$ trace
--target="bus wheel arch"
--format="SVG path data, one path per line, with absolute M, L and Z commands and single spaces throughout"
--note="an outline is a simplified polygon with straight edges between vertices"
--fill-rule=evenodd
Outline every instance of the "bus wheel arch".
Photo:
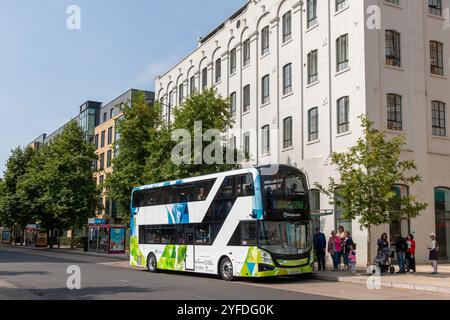
M 219 260 L 218 267 L 218 274 L 223 280 L 228 281 L 233 281 L 234 279 L 234 270 L 232 261 L 227 255 L 223 255 Z
M 152 273 L 156 273 L 158 271 L 157 266 L 157 260 L 156 255 L 152 252 L 150 252 L 147 257 L 147 267 L 148 271 Z

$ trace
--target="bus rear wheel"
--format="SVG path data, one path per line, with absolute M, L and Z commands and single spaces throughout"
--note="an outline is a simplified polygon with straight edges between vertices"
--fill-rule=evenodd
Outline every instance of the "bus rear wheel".
M 147 267 L 148 271 L 152 273 L 156 273 L 157 271 L 157 261 L 156 256 L 152 253 L 150 253 L 147 259 Z
M 226 281 L 231 281 L 234 279 L 233 272 L 233 266 L 231 260 L 228 258 L 223 258 L 220 263 L 219 270 L 219 274 L 222 279 Z

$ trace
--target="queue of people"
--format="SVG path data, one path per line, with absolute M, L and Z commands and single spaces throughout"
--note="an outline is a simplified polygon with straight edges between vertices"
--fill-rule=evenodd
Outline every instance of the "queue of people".
M 326 236 L 319 230 L 321 229 L 317 227 L 313 242 L 319 271 L 326 271 L 326 253 L 329 253 L 333 262 L 333 269 L 336 271 L 341 270 L 342 262 L 345 270 L 356 272 L 356 246 L 349 231 L 345 231 L 343 225 L 338 227 L 339 234 L 335 231 L 332 231 L 327 246 Z
M 410 234 L 405 238 L 402 237 L 402 235 L 398 234 L 394 244 L 396 257 L 399 270 L 397 273 L 416 273 L 416 262 L 415 258 L 416 252 L 416 243 L 414 239 L 414 235 Z M 429 251 L 429 259 L 433 268 L 432 274 L 438 274 L 438 245 L 436 240 L 436 236 L 433 232 L 429 236 L 430 238 L 430 242 L 427 247 Z M 389 248 L 389 243 L 387 234 L 383 233 L 381 237 L 377 240 L 378 252 L 379 252 L 386 248 Z
M 338 232 L 332 231 L 327 243 L 325 235 L 317 227 L 313 242 L 319 271 L 326 271 L 326 256 L 327 252 L 331 256 L 333 264 L 333 270 L 336 271 L 342 270 L 341 267 L 343 262 L 343 269 L 355 273 L 356 269 L 356 244 L 354 243 L 350 232 L 345 230 L 343 226 L 338 226 Z M 405 239 L 402 235 L 398 234 L 394 243 L 395 251 L 395 255 L 399 269 L 397 273 L 416 273 L 416 242 L 413 234 L 408 234 Z M 434 233 L 429 234 L 430 241 L 426 248 L 429 250 L 429 259 L 433 269 L 432 275 L 438 274 L 438 257 L 439 247 Z M 383 233 L 377 241 L 378 252 L 391 247 L 390 246 L 387 233 Z

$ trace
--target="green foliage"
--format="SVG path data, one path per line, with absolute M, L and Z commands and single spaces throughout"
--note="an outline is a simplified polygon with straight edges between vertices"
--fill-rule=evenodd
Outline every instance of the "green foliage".
M 151 107 L 146 100 L 144 93 L 138 92 L 132 96 L 132 100 L 123 106 L 123 116 L 117 124 L 116 129 L 121 134 L 115 143 L 115 147 L 119 152 L 113 160 L 114 172 L 106 178 L 105 185 L 108 188 L 109 196 L 116 201 L 119 216 L 128 221 L 130 205 L 131 189 L 136 186 L 144 183 L 143 175 L 147 160 L 151 156 L 146 143 L 154 141 L 156 143 L 161 140 L 162 133 L 157 129 L 162 126 L 163 120 L 161 114 L 161 108 L 158 106 Z
M 20 181 L 31 163 L 34 156 L 34 150 L 28 147 L 26 148 L 17 147 L 16 149 L 12 150 L 11 154 L 6 164 L 6 169 L 4 173 L 4 179 L 1 184 L 0 205 L 0 219 L 4 225 L 11 228 L 17 225 L 23 230 L 25 227 L 33 217 L 33 213 L 28 202 L 22 202 L 18 193 Z
M 217 97 L 215 89 L 207 89 L 200 94 L 195 93 L 187 99 L 182 106 L 173 110 L 174 122 L 164 135 L 164 143 L 159 150 L 164 152 L 162 159 L 157 157 L 156 161 L 149 160 L 147 164 L 146 177 L 146 181 L 158 182 L 162 181 L 180 179 L 236 169 L 239 165 L 223 163 L 206 164 L 203 160 L 201 164 L 195 164 L 195 158 L 202 155 L 195 153 L 194 144 L 194 134 L 195 122 L 201 122 L 202 126 L 202 134 L 211 129 L 216 129 L 222 133 L 226 133 L 233 126 L 234 122 L 230 114 L 230 100 Z M 190 158 L 190 164 L 185 164 L 177 165 L 170 160 L 172 148 L 179 142 L 171 141 L 171 131 L 180 129 L 188 130 L 191 138 L 191 150 L 193 151 Z M 162 172 L 162 179 L 158 180 L 152 179 L 158 172 Z M 203 140 L 201 153 L 210 142 Z M 225 160 L 225 148 L 221 157 Z M 152 148 L 155 144 L 150 142 L 149 147 Z M 161 169 L 157 164 L 162 164 Z
M 207 90 L 200 94 L 195 93 L 185 101 L 183 105 L 172 110 L 175 121 L 170 124 L 165 123 L 162 114 L 163 106 L 156 102 L 153 106 L 148 105 L 143 94 L 139 93 L 132 97 L 132 101 L 123 107 L 123 118 L 117 126 L 120 136 L 116 143 L 119 153 L 113 161 L 114 169 L 113 173 L 107 177 L 106 182 L 110 197 L 118 203 L 119 214 L 125 221 L 129 220 L 130 197 L 133 187 L 148 184 L 229 170 L 238 166 L 223 164 L 211 165 L 201 164 L 197 165 L 191 164 L 176 165 L 171 161 L 172 150 L 178 142 L 172 141 L 172 131 L 178 129 L 187 129 L 193 139 L 194 133 L 194 121 L 202 121 L 203 133 L 209 129 L 218 129 L 224 133 L 233 125 L 229 110 L 230 106 L 228 99 L 218 98 L 214 90 Z M 203 146 L 208 143 L 204 142 Z
M 419 202 L 413 194 L 401 198 L 397 197 L 392 188 L 394 184 L 401 184 L 409 187 L 422 180 L 420 176 L 412 173 L 418 169 L 412 160 L 400 161 L 401 149 L 405 144 L 405 137 L 400 135 L 388 140 L 385 132 L 374 129 L 373 124 L 366 116 L 361 117 L 364 136 L 358 139 L 357 143 L 346 152 L 340 153 L 332 153 L 331 162 L 336 168 L 340 177 L 339 183 L 333 178 L 329 178 L 329 185 L 325 188 L 320 185 L 316 186 L 331 199 L 332 203 L 340 206 L 343 210 L 343 216 L 347 219 L 357 219 L 362 227 L 368 228 L 372 225 L 388 224 L 399 220 L 417 217 L 426 208 L 427 204 Z
M 45 228 L 49 230 L 64 230 L 82 227 L 95 209 L 98 192 L 92 177 L 92 163 L 96 158 L 93 145 L 85 140 L 83 131 L 76 122 L 71 122 L 65 128 L 62 134 L 55 139 L 50 145 L 45 145 L 36 153 L 26 171 L 21 178 L 18 185 L 17 195 L 22 203 L 35 215 L 34 219 L 28 219 L 27 223 L 38 222 Z

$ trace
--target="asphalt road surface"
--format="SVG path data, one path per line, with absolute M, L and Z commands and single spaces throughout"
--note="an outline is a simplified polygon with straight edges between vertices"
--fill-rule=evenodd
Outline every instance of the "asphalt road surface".
M 58 251 L 45 251 L 20 248 L 0 247 L 0 299 L 50 300 L 55 299 L 62 300 L 118 299 L 145 300 L 299 300 L 360 299 L 448 299 L 449 297 L 424 293 L 413 293 L 394 289 L 377 292 L 371 291 L 363 286 L 350 284 L 317 281 L 306 278 L 295 279 L 291 278 L 258 280 L 254 281 L 244 280 L 236 282 L 225 282 L 215 277 L 180 273 L 162 273 L 152 274 L 144 270 L 133 269 L 127 266 L 129 262 L 111 258 L 69 253 Z M 68 266 L 78 266 L 81 272 L 81 289 L 69 290 L 67 286 L 67 279 L 71 276 L 67 272 Z

